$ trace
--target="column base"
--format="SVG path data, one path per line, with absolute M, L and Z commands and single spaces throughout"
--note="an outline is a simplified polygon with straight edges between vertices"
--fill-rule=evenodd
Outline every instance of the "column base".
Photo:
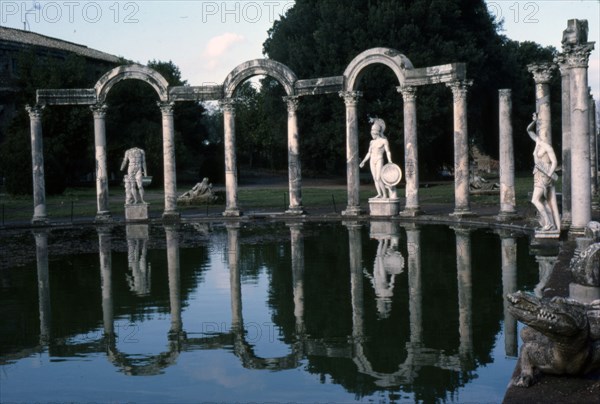
M 226 217 L 238 217 L 242 215 L 242 213 L 239 209 L 235 208 L 230 208 L 232 209 L 227 209 L 224 211 L 222 215 Z
M 400 198 L 370 198 L 369 200 L 370 216 L 396 216 L 399 212 L 400 202 Z
M 585 227 L 579 227 L 571 226 L 569 229 L 569 236 L 581 236 L 585 235 Z
M 148 220 L 148 203 L 140 203 L 138 204 L 125 204 L 125 221 L 143 221 Z
M 342 216 L 358 216 L 364 213 L 364 209 L 363 211 L 360 206 L 347 206 L 346 210 L 342 211 Z
M 399 216 L 404 217 L 415 217 L 424 214 L 424 212 L 418 207 L 413 207 L 409 208 L 407 207 L 399 213 Z
M 449 216 L 458 218 L 473 217 L 478 216 L 469 209 L 455 209 L 455 211 L 454 212 L 449 214 Z
M 164 211 L 162 215 L 162 218 L 163 222 L 170 223 L 176 223 L 180 221 L 181 217 L 180 213 L 176 211 Z
M 538 239 L 559 239 L 560 235 L 560 231 L 558 230 L 550 230 L 546 231 L 540 230 L 536 230 L 535 233 L 535 238 Z
M 110 211 L 98 211 L 95 218 L 94 222 L 100 224 L 113 222 L 113 219 L 111 214 Z
M 290 206 L 285 212 L 285 214 L 290 215 L 304 215 L 306 212 L 302 206 L 292 207 Z
M 50 222 L 49 223 L 49 219 L 45 216 L 37 216 L 39 217 L 34 216 L 31 221 L 31 224 L 34 226 L 48 226 Z
M 566 212 L 568 213 L 563 213 L 561 219 L 561 229 L 569 229 L 572 223 L 571 216 L 570 212 Z
M 506 222 L 511 221 L 518 220 L 522 218 L 516 211 L 511 211 L 513 212 L 507 211 L 509 212 L 501 212 L 496 216 L 496 220 L 502 222 Z

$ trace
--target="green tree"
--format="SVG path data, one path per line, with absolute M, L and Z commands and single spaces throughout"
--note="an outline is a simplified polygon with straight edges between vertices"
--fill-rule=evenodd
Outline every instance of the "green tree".
M 264 55 L 288 65 L 301 79 L 341 75 L 351 60 L 363 51 L 375 47 L 387 47 L 399 50 L 410 59 L 416 68 L 459 62 L 467 63 L 467 77 L 475 81 L 469 91 L 468 120 L 470 139 L 490 154 L 496 154 L 498 145 L 497 129 L 498 88 L 513 88 L 514 108 L 520 118 L 514 124 L 522 125 L 521 111 L 526 110 L 528 115 L 534 106 L 533 80 L 524 66 L 528 63 L 551 59 L 555 51 L 551 48 L 544 49 L 536 45 L 519 44 L 500 34 L 501 24 L 490 15 L 483 0 L 349 0 L 340 8 L 339 3 L 331 0 L 298 0 L 279 21 L 275 21 L 263 46 Z M 300 118 L 303 167 L 343 172 L 345 166 L 344 111 L 343 102 L 335 96 L 316 96 L 305 102 Z M 417 102 L 420 164 L 423 174 L 435 172 L 440 165 L 453 163 L 452 98 L 451 91 L 443 85 L 419 87 Z M 378 116 L 386 120 L 395 161 L 403 161 L 402 99 L 395 89 L 399 83 L 387 67 L 372 65 L 367 68 L 359 84 L 364 96 L 359 105 L 359 121 L 361 154 L 365 153 L 368 142 L 368 117 Z

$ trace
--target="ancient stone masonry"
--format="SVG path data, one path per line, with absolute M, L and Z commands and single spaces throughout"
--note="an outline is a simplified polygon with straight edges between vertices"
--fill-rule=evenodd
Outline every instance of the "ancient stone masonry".
M 38 105 L 89 105 L 93 112 L 95 136 L 97 192 L 97 221 L 106 222 L 112 219 L 108 205 L 107 154 L 105 126 L 106 112 L 105 98 L 116 83 L 128 79 L 142 80 L 152 86 L 158 95 L 163 127 L 163 153 L 165 206 L 163 221 L 179 220 L 176 204 L 176 168 L 174 142 L 173 106 L 175 102 L 217 100 L 223 109 L 225 157 L 226 216 L 238 216 L 242 214 L 237 202 L 237 164 L 235 150 L 235 109 L 234 94 L 239 85 L 249 78 L 258 75 L 267 75 L 276 79 L 283 87 L 286 93 L 284 100 L 288 108 L 288 163 L 290 204 L 286 214 L 304 214 L 301 189 L 302 183 L 300 146 L 301 136 L 298 130 L 297 110 L 301 96 L 339 93 L 346 105 L 346 142 L 348 202 L 343 215 L 356 216 L 362 213 L 359 195 L 359 161 L 357 103 L 361 95 L 357 88 L 364 68 L 374 63 L 387 65 L 397 77 L 404 102 L 405 170 L 407 174 L 406 205 L 403 214 L 413 216 L 420 212 L 418 195 L 419 179 L 415 97 L 417 86 L 451 82 L 455 99 L 455 151 L 458 176 L 456 191 L 456 214 L 469 214 L 468 191 L 468 167 L 466 109 L 466 69 L 463 62 L 415 69 L 409 59 L 396 50 L 388 48 L 373 48 L 363 52 L 351 61 L 342 75 L 299 80 L 287 66 L 269 59 L 250 60 L 239 65 L 228 74 L 222 85 L 170 87 L 164 77 L 152 69 L 138 64 L 125 65 L 114 68 L 102 76 L 92 89 L 41 89 L 36 92 Z M 41 122 L 32 116 L 31 121 L 34 164 L 34 182 L 36 189 L 34 221 L 45 222 L 45 194 L 43 186 L 43 165 L 37 164 L 43 154 L 41 143 Z
M 507 220 L 516 216 L 516 199 L 515 195 L 514 170 L 513 132 L 511 119 L 512 117 L 512 101 L 510 89 L 499 89 L 499 131 L 500 143 L 499 150 L 500 190 L 500 212 L 498 216 L 498 220 Z

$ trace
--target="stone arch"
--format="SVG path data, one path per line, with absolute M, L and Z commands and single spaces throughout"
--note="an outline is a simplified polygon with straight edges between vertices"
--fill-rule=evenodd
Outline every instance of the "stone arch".
M 400 85 L 404 84 L 405 80 L 405 70 L 413 68 L 412 62 L 405 56 L 398 51 L 390 48 L 379 47 L 377 48 L 372 48 L 361 53 L 351 61 L 344 72 L 344 85 L 346 91 L 355 91 L 360 78 L 366 66 L 377 63 L 383 64 L 391 68 L 398 79 Z
M 98 103 L 103 103 L 108 93 L 115 84 L 126 79 L 137 79 L 146 82 L 154 88 L 158 95 L 161 102 L 168 102 L 168 90 L 169 84 L 163 76 L 153 69 L 139 64 L 130 64 L 116 67 L 105 74 L 98 80 L 94 88 L 95 89 Z
M 225 98 L 231 98 L 239 84 L 251 77 L 258 75 L 267 75 L 276 79 L 284 88 L 288 96 L 293 96 L 295 93 L 294 85 L 297 80 L 295 73 L 287 66 L 279 62 L 268 59 L 255 59 L 243 63 L 239 65 L 230 72 L 226 78 L 223 85 L 223 90 Z

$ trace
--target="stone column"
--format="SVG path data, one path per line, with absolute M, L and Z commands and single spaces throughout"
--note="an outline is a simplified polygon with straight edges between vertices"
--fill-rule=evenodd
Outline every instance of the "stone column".
M 453 95 L 454 123 L 454 158 L 455 162 L 454 166 L 455 186 L 455 209 L 452 215 L 457 216 L 467 216 L 472 215 L 470 208 L 469 181 L 469 161 L 468 138 L 467 115 L 467 97 L 468 87 L 472 85 L 472 80 L 466 81 L 456 81 L 446 84 L 451 88 Z
M 38 281 L 38 303 L 40 326 L 40 332 L 39 341 L 41 345 L 46 345 L 50 342 L 51 332 L 51 310 L 50 293 L 49 274 L 48 251 L 48 232 L 45 230 L 34 231 L 36 247 L 37 279 Z
M 571 135 L 570 112 L 570 70 L 564 54 L 560 54 L 555 61 L 558 65 L 561 76 L 561 114 L 562 118 L 561 122 L 562 134 L 562 223 L 562 228 L 568 229 L 571 224 L 571 171 Z
M 472 327 L 472 292 L 471 247 L 471 238 L 469 229 L 458 228 L 454 228 L 456 235 L 457 272 L 458 290 L 459 322 L 460 347 L 459 350 L 462 359 L 467 359 L 471 357 L 473 350 Z
M 229 269 L 230 277 L 231 309 L 232 311 L 232 321 L 231 328 L 234 333 L 238 334 L 243 328 L 242 301 L 241 287 L 240 268 L 239 264 L 240 260 L 239 249 L 240 249 L 239 230 L 239 223 L 226 223 L 227 233 L 227 261 Z
M 419 199 L 418 195 L 419 187 L 418 158 L 417 121 L 416 98 L 416 92 L 417 88 L 413 86 L 398 87 L 398 91 L 402 94 L 404 105 L 403 109 L 404 113 L 404 131 L 405 173 L 406 187 L 405 193 L 406 199 L 406 204 L 405 208 L 401 213 L 402 216 L 417 216 L 420 212 Z
M 283 98 L 287 105 L 288 117 L 288 164 L 289 186 L 289 197 L 290 203 L 289 208 L 286 213 L 291 214 L 300 214 L 305 213 L 302 204 L 302 197 L 301 182 L 302 184 L 298 128 L 296 111 L 299 105 L 299 96 L 287 96 Z
M 341 213 L 347 216 L 356 216 L 361 213 L 360 202 L 360 176 L 359 167 L 360 159 L 359 154 L 357 104 L 359 99 L 363 94 L 358 91 L 345 91 L 338 94 L 343 97 L 346 107 L 346 144 L 347 166 L 347 184 L 348 200 L 346 210 Z
M 588 63 L 590 54 L 594 47 L 593 42 L 581 45 L 575 45 L 567 48 L 564 53 L 570 68 L 570 106 L 572 169 L 571 195 L 572 199 L 572 222 L 570 234 L 583 234 L 586 225 L 591 219 L 591 190 L 590 167 L 589 113 L 588 78 Z
M 593 96 L 591 93 L 591 88 L 588 88 L 589 92 L 589 117 L 590 151 L 591 179 L 592 207 L 597 210 L 598 206 L 598 166 L 597 143 L 597 139 L 595 125 L 595 104 Z
M 180 215 L 177 211 L 177 196 L 175 150 L 174 137 L 173 102 L 159 102 L 158 104 L 161 110 L 162 118 L 163 140 L 164 180 L 165 204 L 164 211 L 162 216 L 164 221 L 179 221 Z
M 97 207 L 96 222 L 106 222 L 112 220 L 109 207 L 108 169 L 107 168 L 106 133 L 106 126 L 105 121 L 107 104 L 100 103 L 90 106 L 94 119 L 95 159 L 96 157 L 96 180 L 97 202 Z
M 302 231 L 303 224 L 299 223 L 298 223 L 288 225 L 290 229 L 292 268 L 293 291 L 294 309 L 294 316 L 296 320 L 296 335 L 302 335 L 305 333 L 304 314 L 304 273 L 305 269 L 304 258 L 304 241 Z
M 180 265 L 179 242 L 179 238 L 177 230 L 173 225 L 165 226 L 167 254 L 168 279 L 171 317 L 171 326 L 169 332 L 169 340 L 178 339 L 183 330 L 181 313 L 180 278 Z
M 510 220 L 516 216 L 516 207 L 514 171 L 513 129 L 512 126 L 512 101 L 510 89 L 499 89 L 499 152 L 500 186 L 500 211 L 498 216 L 498 220 Z
M 32 153 L 32 167 L 34 213 L 31 221 L 33 225 L 47 225 L 49 222 L 47 218 L 45 191 L 44 164 L 43 148 L 42 125 L 42 111 L 45 106 L 39 105 L 30 106 L 28 104 L 25 108 L 29 114 L 30 120 L 30 126 Z
M 529 72 L 533 74 L 536 90 L 535 89 L 536 105 L 536 112 L 538 116 L 537 124 L 536 124 L 538 136 L 544 141 L 552 146 L 551 119 L 550 88 L 550 82 L 555 65 L 548 63 L 527 64 Z
M 224 126 L 225 165 L 226 204 L 226 208 L 223 216 L 240 216 L 241 212 L 237 205 L 237 167 L 235 147 L 235 99 L 228 98 L 220 101 L 220 105 L 223 110 Z

